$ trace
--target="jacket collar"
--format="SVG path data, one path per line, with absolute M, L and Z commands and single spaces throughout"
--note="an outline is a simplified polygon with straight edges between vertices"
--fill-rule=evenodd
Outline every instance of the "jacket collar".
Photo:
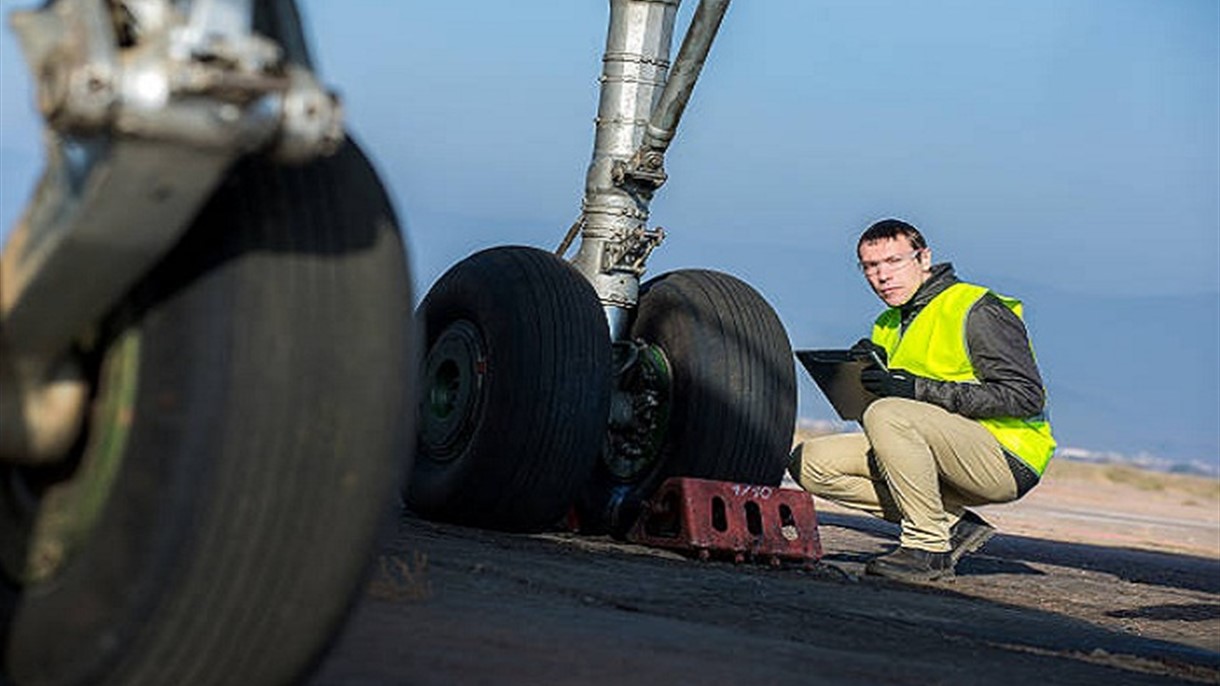
M 917 290 L 907 302 L 899 306 L 902 320 L 906 321 L 925 306 L 934 298 L 950 286 L 959 282 L 952 264 L 947 262 L 933 265 L 931 269 L 931 275 Z

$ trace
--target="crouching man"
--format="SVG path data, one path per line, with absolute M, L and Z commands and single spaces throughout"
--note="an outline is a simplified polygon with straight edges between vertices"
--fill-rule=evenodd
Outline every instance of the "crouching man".
M 862 385 L 881 398 L 868 406 L 861 420 L 863 433 L 823 436 L 805 443 L 788 469 L 803 488 L 814 494 L 901 524 L 900 546 L 867 562 L 865 573 L 906 581 L 923 581 L 952 576 L 960 557 L 981 547 L 996 530 L 966 507 L 1017 500 L 1037 484 L 1056 447 L 1045 413 L 1045 391 L 1023 320 L 1021 302 L 957 279 L 951 263 L 933 264 L 931 252 L 917 228 L 891 218 L 871 225 L 860 237 L 857 248 L 859 266 L 875 293 L 889 306 L 874 322 L 871 338 L 861 340 L 855 347 L 873 350 L 885 366 L 870 365 L 861 372 Z

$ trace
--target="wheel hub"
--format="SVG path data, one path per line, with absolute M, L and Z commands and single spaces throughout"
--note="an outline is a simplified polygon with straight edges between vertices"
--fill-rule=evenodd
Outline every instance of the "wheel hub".
M 486 357 L 481 334 L 474 324 L 464 319 L 450 324 L 438 337 L 426 356 L 420 410 L 420 442 L 425 454 L 433 460 L 448 461 L 460 455 L 470 436 L 481 408 L 481 390 L 486 372 Z
M 615 353 L 618 371 L 603 461 L 614 478 L 627 482 L 636 481 L 654 467 L 660 455 L 669 422 L 671 375 L 669 363 L 663 351 L 657 346 L 638 341 L 615 344 Z
M 39 470 L 10 466 L 0 470 L 0 555 L 0 568 L 4 575 L 22 584 L 45 583 L 62 569 L 88 538 L 101 516 L 121 468 L 134 413 L 139 379 L 140 339 L 137 333 L 127 333 L 112 344 L 102 368 L 87 441 L 78 457 L 63 464 Z

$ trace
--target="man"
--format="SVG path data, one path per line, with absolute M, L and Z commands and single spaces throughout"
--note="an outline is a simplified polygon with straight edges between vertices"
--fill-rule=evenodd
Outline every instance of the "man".
M 960 557 L 981 547 L 996 530 L 965 507 L 1017 500 L 1038 482 L 1056 446 L 1044 414 L 1045 392 L 1023 321 L 1021 302 L 958 280 L 950 263 L 933 265 L 931 251 L 917 228 L 905 222 L 888 218 L 869 227 L 857 242 L 858 265 L 875 293 L 889 307 L 875 321 L 870 339 L 862 339 L 854 349 L 885 364 L 868 366 L 860 373 L 863 386 L 881 398 L 870 403 L 861 420 L 863 433 L 825 436 L 804 443 L 789 468 L 802 487 L 817 495 L 901 524 L 899 547 L 866 563 L 865 573 L 909 582 L 951 577 Z

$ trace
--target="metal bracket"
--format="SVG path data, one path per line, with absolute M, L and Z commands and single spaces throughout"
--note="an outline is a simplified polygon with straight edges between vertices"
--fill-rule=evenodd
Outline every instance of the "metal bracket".
M 622 237 L 616 242 L 608 243 L 603 254 L 602 270 L 606 272 L 624 272 L 639 276 L 645 271 L 645 263 L 651 252 L 663 242 L 665 235 L 664 229 L 660 227 L 651 230 L 640 227 Z
M 37 75 L 38 104 L 49 129 L 64 137 L 116 136 L 223 151 L 231 156 L 265 148 L 281 161 L 303 161 L 334 151 L 342 141 L 342 112 L 337 98 L 319 86 L 309 69 L 286 62 L 278 43 L 250 32 L 251 0 L 195 0 L 185 17 L 167 0 L 116 2 L 113 14 L 99 0 L 60 0 L 45 9 L 13 13 L 11 22 L 21 39 L 32 72 Z
M 664 152 L 642 148 L 628 161 L 616 161 L 612 169 L 612 177 L 615 184 L 621 187 L 634 186 L 649 193 L 654 192 L 662 186 L 667 180 L 667 174 L 664 168 Z

